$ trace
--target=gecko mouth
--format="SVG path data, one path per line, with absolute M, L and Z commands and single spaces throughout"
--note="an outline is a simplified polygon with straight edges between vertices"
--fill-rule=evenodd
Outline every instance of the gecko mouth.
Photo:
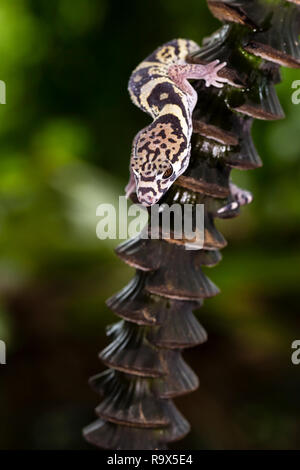
M 151 206 L 155 204 L 157 202 L 155 197 L 150 194 L 146 194 L 139 198 L 140 203 L 143 205 L 147 206 Z
M 148 207 L 153 205 L 158 202 L 161 196 L 160 194 L 158 198 L 157 190 L 156 192 L 153 188 L 145 187 L 138 185 L 137 188 L 136 192 L 139 202 L 143 205 Z

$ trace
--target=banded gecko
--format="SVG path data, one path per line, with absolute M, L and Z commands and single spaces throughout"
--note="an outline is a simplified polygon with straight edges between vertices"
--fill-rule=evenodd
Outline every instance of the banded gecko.
M 193 130 L 192 115 L 198 96 L 188 79 L 204 79 L 207 87 L 212 86 L 221 88 L 228 79 L 218 76 L 218 72 L 226 66 L 225 62 L 221 63 L 217 60 L 205 65 L 186 63 L 186 57 L 200 49 L 194 41 L 183 39 L 177 39 L 166 43 L 157 49 L 135 68 L 130 78 L 128 88 L 130 96 L 134 104 L 151 116 L 153 122 L 138 133 L 134 139 L 132 149 L 130 164 L 130 179 L 126 189 L 126 195 L 136 192 L 139 202 L 145 206 L 150 206 L 158 202 L 174 182 L 188 167 L 191 149 L 191 138 Z

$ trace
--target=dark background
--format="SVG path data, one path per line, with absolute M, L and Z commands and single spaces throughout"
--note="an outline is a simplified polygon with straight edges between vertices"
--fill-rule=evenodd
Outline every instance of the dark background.
M 127 283 L 134 273 L 114 255 L 113 250 L 118 241 L 99 241 L 96 236 L 96 207 L 102 202 L 116 201 L 128 179 L 128 165 L 131 141 L 136 132 L 149 122 L 149 118 L 131 104 L 127 91 L 127 81 L 132 69 L 160 44 L 177 37 L 187 37 L 199 42 L 219 27 L 202 0 L 123 1 L 119 0 L 2 0 L 0 6 L 0 78 L 7 84 L 7 105 L 0 105 L 0 338 L 7 343 L 7 365 L 0 365 L 0 449 L 88 449 L 81 436 L 81 428 L 94 420 L 94 408 L 99 400 L 87 385 L 88 377 L 103 369 L 96 355 L 107 343 L 104 327 L 117 319 L 104 305 L 104 300 Z M 206 302 L 198 317 L 209 333 L 209 340 L 205 345 L 186 352 L 185 357 L 200 377 L 201 385 L 198 391 L 177 401 L 180 408 L 192 425 L 192 433 L 176 447 L 184 449 L 300 449 L 300 367 L 291 364 L 291 342 L 300 338 L 299 300 L 300 170 L 300 107 L 291 103 L 291 83 L 300 77 L 298 70 L 283 70 L 283 82 L 277 88 L 287 118 L 282 122 L 255 122 L 254 139 L 265 166 L 260 170 L 233 173 L 234 181 L 254 192 L 255 202 L 244 210 L 239 218 L 217 224 L 230 244 L 223 252 L 223 261 L 209 272 L 210 278 L 221 288 L 222 294 Z

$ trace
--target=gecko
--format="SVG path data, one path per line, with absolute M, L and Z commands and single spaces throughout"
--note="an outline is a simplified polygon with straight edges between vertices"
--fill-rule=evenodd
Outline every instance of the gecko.
M 139 202 L 146 207 L 157 203 L 175 181 L 188 167 L 191 151 L 191 138 L 193 130 L 192 114 L 197 102 L 198 96 L 195 90 L 189 82 L 190 79 L 204 80 L 207 87 L 212 86 L 220 88 L 227 82 L 226 78 L 218 76 L 218 72 L 226 66 L 226 62 L 221 63 L 217 59 L 205 65 L 186 63 L 186 57 L 200 49 L 194 41 L 185 39 L 177 39 L 168 42 L 157 49 L 135 68 L 130 78 L 128 88 L 130 96 L 134 104 L 151 116 L 152 123 L 140 131 L 134 138 L 130 162 L 130 181 L 125 189 L 127 197 L 135 191 Z

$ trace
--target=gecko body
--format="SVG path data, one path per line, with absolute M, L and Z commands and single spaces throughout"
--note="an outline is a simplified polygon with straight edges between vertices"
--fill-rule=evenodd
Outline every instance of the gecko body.
M 194 41 L 183 39 L 178 39 L 169 42 L 156 50 L 141 63 L 133 72 L 129 81 L 129 93 L 134 104 L 151 116 L 153 122 L 137 134 L 133 142 L 130 165 L 131 177 L 126 189 L 127 195 L 135 191 L 140 202 L 147 207 L 157 203 L 174 182 L 186 169 L 189 163 L 191 149 L 192 123 L 192 114 L 197 101 L 197 94 L 187 79 L 204 79 L 207 86 L 222 87 L 226 79 L 219 77 L 218 72 L 227 64 L 214 61 L 206 65 L 190 64 L 186 63 L 186 57 L 200 48 Z

